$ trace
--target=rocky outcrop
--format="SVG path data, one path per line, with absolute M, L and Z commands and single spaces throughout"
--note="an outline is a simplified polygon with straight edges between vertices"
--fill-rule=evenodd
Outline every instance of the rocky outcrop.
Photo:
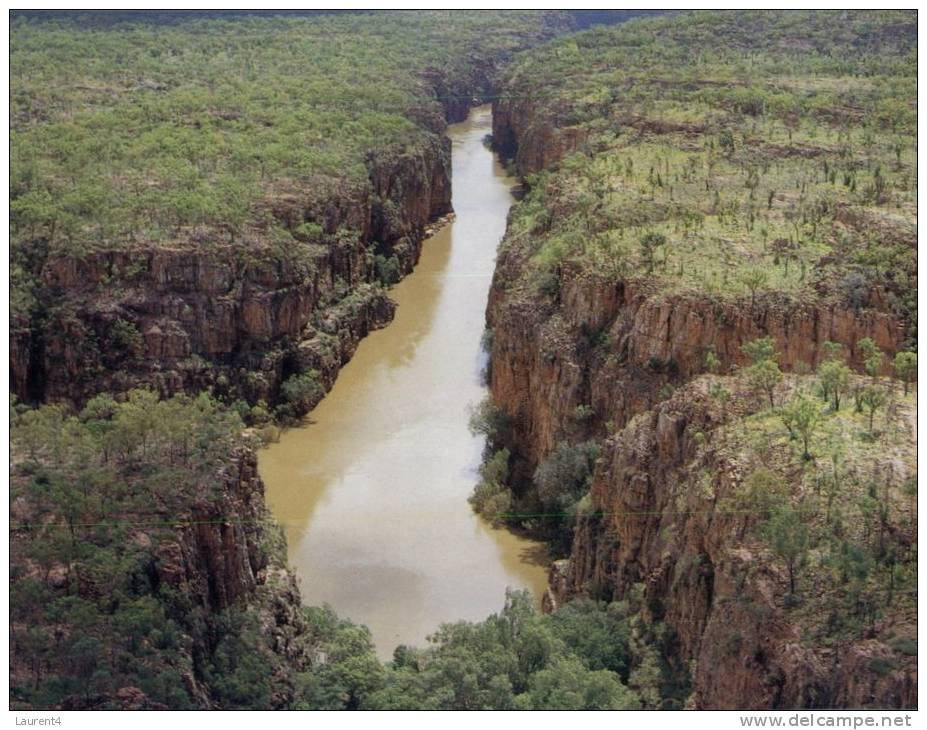
M 523 176 L 551 167 L 582 146 L 588 135 L 586 129 L 561 123 L 551 115 L 555 114 L 548 107 L 542 111 L 529 95 L 523 92 L 509 97 L 503 94 L 493 102 L 493 145 L 502 157 L 513 161 L 519 175 Z
M 533 468 L 566 434 L 577 406 L 590 406 L 596 414 L 593 423 L 623 426 L 632 416 L 654 405 L 663 386 L 676 385 L 703 371 L 707 348 L 713 347 L 723 372 L 732 372 L 747 362 L 740 346 L 767 334 L 774 338 L 782 368 L 788 372 L 818 365 L 823 356 L 823 342 L 832 341 L 845 345 L 850 362 L 861 368 L 861 357 L 855 346 L 867 336 L 890 355 L 900 349 L 905 333 L 893 315 L 876 310 L 857 311 L 836 305 L 806 305 L 783 298 L 760 298 L 752 305 L 739 301 L 722 301 L 655 290 L 646 280 L 607 280 L 589 272 L 566 268 L 561 272 L 558 298 L 555 303 L 523 288 L 517 281 L 523 264 L 516 250 L 503 251 L 499 259 L 486 318 L 493 333 L 491 384 L 494 401 L 513 417 L 514 439 L 511 445 Z
M 158 540 L 153 547 L 154 569 L 159 584 L 170 586 L 184 596 L 187 604 L 201 607 L 207 616 L 215 616 L 232 607 L 245 610 L 255 616 L 276 664 L 287 677 L 311 666 L 311 646 L 306 637 L 307 627 L 296 577 L 286 566 L 285 547 L 265 503 L 263 482 L 258 475 L 256 454 L 251 448 L 242 447 L 232 455 L 227 464 L 220 469 L 215 482 L 204 486 L 202 499 L 192 505 L 185 521 L 178 520 L 179 525 L 172 537 Z M 189 689 L 193 696 L 209 702 L 209 688 L 194 675 Z M 210 652 L 209 635 L 192 634 L 194 654 Z M 287 682 L 282 680 L 277 690 L 276 704 L 284 708 L 292 698 Z
M 295 248 L 280 250 L 269 241 L 270 232 L 252 231 L 251 240 L 235 245 L 185 241 L 171 247 L 100 251 L 83 256 L 48 256 L 39 266 L 41 289 L 34 319 L 12 323 L 11 386 L 21 400 L 82 402 L 101 390 L 120 392 L 145 383 L 165 395 L 208 388 L 236 400 L 276 402 L 281 381 L 303 367 L 318 370 L 321 383 L 328 386 L 363 336 L 391 320 L 394 306 L 378 283 L 374 257 L 394 258 L 399 274 L 409 273 L 417 261 L 428 225 L 450 211 L 450 142 L 436 134 L 417 152 L 398 152 L 369 158 L 369 183 L 318 197 L 311 192 L 281 194 L 266 203 L 272 218 L 301 239 L 307 223 L 315 226 L 316 237 L 294 242 Z
M 137 502 L 114 494 L 110 507 L 125 526 L 124 538 L 107 554 L 93 540 L 107 544 L 108 537 L 101 534 L 88 539 L 82 553 L 67 564 L 58 562 L 41 570 L 35 562 L 35 546 L 43 539 L 32 529 L 39 515 L 49 520 L 49 512 L 32 493 L 17 499 L 11 510 L 18 525 L 11 535 L 11 561 L 19 590 L 34 577 L 43 575 L 49 601 L 82 601 L 88 610 L 82 626 L 97 643 L 115 642 L 113 657 L 127 634 L 146 642 L 151 628 L 143 622 L 136 627 L 123 625 L 110 636 L 99 629 L 106 621 L 118 621 L 120 604 L 144 605 L 150 616 L 170 616 L 170 650 L 148 652 L 144 667 L 122 666 L 118 675 L 125 686 L 112 682 L 96 683 L 97 691 L 57 692 L 57 709 L 168 709 L 148 696 L 144 688 L 152 673 L 173 677 L 171 707 L 217 708 L 223 703 L 215 690 L 215 651 L 226 635 L 239 642 L 241 626 L 250 626 L 249 651 L 259 653 L 266 667 L 275 673 L 270 706 L 283 709 L 293 703 L 295 674 L 311 668 L 313 645 L 295 576 L 286 567 L 286 545 L 265 504 L 264 486 L 258 475 L 256 452 L 242 443 L 212 467 L 203 470 L 201 478 L 174 494 Z M 46 678 L 65 673 L 72 658 L 63 649 L 61 656 L 51 655 L 38 670 L 27 651 L 16 647 L 32 628 L 45 638 L 49 633 L 61 639 L 77 628 L 73 613 L 60 624 L 41 612 L 33 627 L 13 618 L 10 666 L 14 687 L 37 685 Z M 29 478 L 28 470 L 13 469 L 14 488 L 22 490 Z M 105 571 L 87 555 L 108 555 L 113 562 Z M 142 491 L 132 470 L 123 472 L 132 490 Z
M 890 355 L 900 348 L 904 333 L 892 315 L 874 310 L 856 311 L 834 306 L 807 306 L 776 299 L 757 300 L 755 307 L 653 291 L 645 281 L 607 281 L 587 272 L 563 271 L 556 302 L 524 288 L 517 280 L 512 260 L 502 254 L 492 290 L 487 320 L 493 331 L 490 376 L 493 401 L 511 416 L 510 450 L 515 458 L 512 471 L 515 489 L 524 489 L 536 467 L 560 441 L 598 437 L 624 427 L 621 437 L 609 441 L 591 493 L 594 512 L 635 515 L 621 519 L 586 518 L 576 527 L 569 561 L 555 561 L 545 605 L 550 611 L 578 594 L 623 598 L 632 585 L 643 582 L 654 613 L 680 635 L 680 662 L 694 662 L 693 686 L 698 705 L 706 708 L 859 706 L 909 707 L 917 703 L 909 668 L 856 680 L 839 651 L 815 652 L 802 645 L 798 626 L 786 618 L 774 600 L 782 577 L 765 568 L 736 538 L 743 533 L 743 523 L 713 514 L 717 501 L 689 505 L 697 515 L 679 520 L 680 484 L 701 467 L 691 463 L 696 433 L 710 430 L 722 420 L 703 392 L 684 389 L 681 396 L 666 402 L 667 393 L 704 371 L 705 347 L 712 345 L 726 374 L 746 363 L 740 345 L 762 336 L 773 336 L 784 371 L 801 371 L 820 362 L 826 340 L 844 343 L 851 363 L 861 366 L 855 343 L 868 336 Z M 575 415 L 579 406 L 590 407 L 593 417 L 578 426 Z M 747 648 L 737 653 L 729 650 L 733 635 Z M 845 648 L 851 654 L 863 650 L 855 643 Z
M 828 645 L 807 640 L 808 619 L 796 618 L 783 600 L 783 572 L 750 529 L 759 518 L 755 512 L 722 508 L 743 477 L 741 464 L 725 445 L 705 448 L 705 436 L 749 406 L 747 398 L 723 409 L 709 396 L 710 376 L 694 382 L 657 407 L 633 418 L 626 428 L 608 442 L 596 472 L 591 494 L 593 516 L 579 522 L 570 560 L 557 562 L 551 589 L 553 604 L 588 592 L 625 599 L 635 584 L 643 584 L 648 614 L 672 627 L 678 640 L 680 663 L 691 665 L 695 706 L 715 709 L 817 707 L 911 707 L 917 704 L 915 658 L 898 656 L 886 643 L 888 637 L 907 634 L 913 621 L 901 608 L 889 612 L 860 639 L 844 638 Z
M 587 272 L 563 271 L 556 302 L 530 291 L 517 282 L 517 253 L 501 256 L 487 314 L 492 333 L 491 386 L 494 402 L 512 417 L 509 447 L 515 458 L 513 473 L 517 489 L 560 441 L 597 436 L 625 427 L 620 436 L 608 443 L 591 491 L 593 510 L 616 518 L 590 517 L 580 521 L 574 534 L 570 560 L 554 562 L 545 607 L 552 610 L 578 594 L 624 598 L 632 585 L 643 582 L 652 611 L 680 636 L 679 662 L 692 662 L 694 698 L 704 708 L 847 707 L 910 707 L 917 703 L 911 668 L 893 669 L 884 676 L 867 669 L 872 662 L 845 659 L 865 650 L 864 644 L 852 643 L 841 651 L 818 652 L 802 644 L 799 626 L 789 620 L 777 598 L 782 578 L 739 541 L 744 522 L 714 514 L 718 499 L 706 503 L 679 490 L 690 474 L 705 467 L 692 464 L 696 433 L 708 431 L 723 420 L 702 390 L 684 389 L 667 403 L 667 385 L 678 387 L 704 370 L 705 347 L 712 345 L 726 374 L 745 364 L 740 345 L 762 336 L 773 336 L 785 371 L 800 371 L 821 361 L 824 341 L 842 342 L 853 365 L 861 366 L 855 343 L 868 336 L 890 355 L 900 348 L 904 333 L 892 315 L 874 310 L 856 311 L 834 306 L 807 306 L 776 299 L 757 300 L 754 307 L 652 291 L 646 281 L 607 281 Z M 575 415 L 579 406 L 591 407 L 593 415 L 578 436 Z M 719 484 L 712 492 L 720 497 L 731 484 Z M 680 503 L 694 514 L 678 518 Z M 745 648 L 732 652 L 732 635 Z M 880 642 L 870 653 L 889 651 Z
M 254 451 L 241 448 L 219 472 L 215 482 L 189 510 L 188 514 L 177 518 L 178 527 L 170 538 L 161 539 L 153 546 L 154 570 L 159 584 L 168 585 L 190 596 L 196 604 L 216 613 L 253 594 L 259 582 L 264 582 L 267 559 L 261 545 L 268 515 L 265 508 L 263 484 L 257 474 L 257 462 Z M 136 541 L 144 543 L 151 539 L 143 531 L 136 535 Z
M 663 621 L 678 637 L 679 649 L 670 660 L 680 666 L 692 666 L 693 703 L 702 708 L 907 707 L 916 706 L 916 672 L 911 661 L 879 661 L 892 652 L 879 637 L 907 634 L 914 621 L 893 615 L 868 638 L 844 642 L 839 648 L 810 645 L 781 602 L 781 575 L 742 540 L 747 519 L 718 514 L 717 503 L 740 477 L 719 453 L 709 466 L 722 477 L 710 486 L 711 500 L 684 486 L 707 464 L 694 462 L 698 435 L 717 427 L 726 417 L 708 397 L 706 382 L 684 385 L 704 372 L 706 352 L 714 350 L 721 374 L 733 374 L 747 363 L 741 345 L 761 337 L 773 337 L 783 371 L 805 373 L 823 360 L 825 341 L 840 342 L 852 367 L 863 369 L 858 342 L 869 336 L 890 358 L 905 345 L 904 325 L 887 303 L 887 293 L 873 288 L 862 299 L 868 306 L 853 308 L 833 297 L 811 295 L 802 300 L 772 293 L 750 299 L 691 294 L 660 286 L 646 277 L 614 278 L 564 262 L 542 286 L 532 268 L 533 251 L 523 235 L 510 234 L 501 246 L 487 312 L 492 344 L 489 374 L 493 400 L 511 419 L 505 445 L 513 455 L 510 473 L 516 492 L 526 490 L 536 466 L 561 442 L 611 437 L 597 466 L 587 515 L 577 523 L 568 560 L 554 561 L 544 605 L 548 611 L 579 595 L 624 599 L 641 583 L 651 619 Z M 494 144 L 502 155 L 513 159 L 521 175 L 551 167 L 586 141 L 552 103 L 536 104 L 522 82 L 511 85 L 520 93 L 494 103 Z

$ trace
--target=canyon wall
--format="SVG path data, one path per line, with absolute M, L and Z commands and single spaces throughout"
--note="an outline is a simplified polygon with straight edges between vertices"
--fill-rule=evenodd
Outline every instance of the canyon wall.
M 276 400 L 281 382 L 296 371 L 317 370 L 322 384 L 329 387 L 341 365 L 350 358 L 360 338 L 391 320 L 394 305 L 376 282 L 375 256 L 396 257 L 400 275 L 410 272 L 417 260 L 430 223 L 450 211 L 450 141 L 434 135 L 422 150 L 370 158 L 368 183 L 343 189 L 298 191 L 267 201 L 268 211 L 277 223 L 294 232 L 307 222 L 323 231 L 318 241 L 305 241 L 297 251 L 279 250 L 257 231 L 246 245 L 221 245 L 206 241 L 182 241 L 177 246 L 94 252 L 81 257 L 52 255 L 38 263 L 41 306 L 33 321 L 12 322 L 11 373 L 13 392 L 23 400 L 81 402 L 100 390 L 120 392 L 145 383 L 166 394 L 212 387 L 218 395 L 232 395 L 251 402 Z
M 447 124 L 464 120 L 472 106 L 492 96 L 498 74 L 516 52 L 573 29 L 574 22 L 567 13 L 541 12 L 503 42 L 459 46 L 441 64 L 420 69 L 403 115 L 418 128 L 378 142 L 364 157 L 365 176 L 341 171 L 304 180 L 270 180 L 267 193 L 249 214 L 249 226 L 230 243 L 228 232 L 196 228 L 176 229 L 170 243 L 121 242 L 74 254 L 50 252 L 46 241 L 34 240 L 19 262 L 35 300 L 19 307 L 11 322 L 10 376 L 12 393 L 30 403 L 61 401 L 79 405 L 99 391 L 123 392 L 139 385 L 151 386 L 164 395 L 207 388 L 228 401 L 265 402 L 272 408 L 282 402 L 281 385 L 291 375 L 311 371 L 322 390 L 290 407 L 302 413 L 316 405 L 362 337 L 391 320 L 394 306 L 382 287 L 412 271 L 430 226 L 451 211 L 450 141 L 446 135 Z
M 592 509 L 601 514 L 579 520 L 570 558 L 556 564 L 550 601 L 555 605 L 572 596 L 591 592 L 618 600 L 627 598 L 633 586 L 643 584 L 647 615 L 672 627 L 678 642 L 677 663 L 691 668 L 694 707 L 708 709 L 849 707 L 916 707 L 916 657 L 898 658 L 887 638 L 904 636 L 913 641 L 916 622 L 908 610 L 890 611 L 860 639 L 843 639 L 825 647 L 806 638 L 819 617 L 823 623 L 827 608 L 816 608 L 812 618 L 785 602 L 783 568 L 756 535 L 757 512 L 724 507 L 736 497 L 746 466 L 720 442 L 705 447 L 705 436 L 752 409 L 748 394 L 723 409 L 710 395 L 711 376 L 705 376 L 680 390 L 671 398 L 636 417 L 606 445 L 591 489 Z M 891 471 L 898 464 L 887 458 L 878 467 Z M 903 539 L 912 543 L 917 539 L 908 526 Z
M 312 647 L 306 635 L 307 626 L 295 575 L 287 568 L 285 547 L 265 503 L 263 483 L 257 473 L 257 456 L 251 448 L 241 446 L 218 471 L 215 482 L 205 488 L 201 499 L 194 501 L 185 515 L 171 517 L 179 523 L 171 536 L 162 531 L 149 535 L 143 529 L 132 536 L 137 544 L 150 550 L 154 587 L 169 587 L 182 596 L 185 605 L 207 617 L 206 626 L 189 620 L 191 663 L 192 670 L 184 677 L 185 689 L 200 707 L 207 709 L 215 706 L 206 677 L 200 676 L 196 669 L 214 648 L 214 630 L 209 623 L 228 609 L 235 609 L 253 616 L 264 639 L 265 648 L 278 674 L 273 701 L 278 708 L 286 707 L 293 700 L 292 674 L 308 670 L 312 662 Z
M 610 280 L 567 266 L 561 271 L 557 302 L 529 291 L 518 280 L 526 263 L 519 250 L 511 248 L 500 253 L 489 301 L 486 323 L 493 332 L 491 385 L 494 401 L 513 418 L 514 439 L 511 445 L 532 470 L 568 432 L 577 406 L 592 406 L 593 424 L 623 426 L 631 417 L 657 403 L 661 387 L 675 385 L 703 371 L 708 346 L 713 348 L 723 372 L 733 372 L 748 362 L 740 346 L 762 336 L 772 336 L 784 370 L 812 369 L 823 359 L 823 344 L 828 341 L 843 343 L 850 363 L 861 368 L 863 358 L 857 350 L 858 341 L 869 336 L 884 351 L 891 354 L 900 349 L 905 332 L 892 314 L 872 309 L 858 311 L 839 306 L 812 306 L 773 296 L 759 298 L 751 309 L 735 303 L 656 291 L 646 280 Z
M 215 658 L 227 636 L 234 642 L 244 641 L 274 675 L 268 708 L 286 708 L 294 699 L 294 675 L 312 668 L 314 647 L 294 575 L 287 569 L 285 544 L 265 505 L 263 484 L 258 475 L 256 453 L 242 443 L 204 472 L 192 490 L 137 505 L 121 505 L 120 521 L 126 524 L 123 537 L 113 537 L 78 525 L 83 547 L 81 554 L 35 552 L 43 538 L 36 535 L 35 521 L 50 519 L 37 490 L 27 489 L 31 472 L 20 463 L 14 464 L 13 487 L 18 496 L 12 501 L 11 568 L 21 592 L 32 581 L 41 581 L 47 601 L 31 617 L 22 616 L 23 593 L 18 595 L 11 619 L 10 683 L 16 687 L 46 687 L 59 709 L 169 709 L 162 702 L 165 695 L 174 697 L 170 707 L 216 708 L 224 705 L 214 684 L 223 680 Z M 126 662 L 126 620 L 136 620 L 133 637 L 147 650 L 135 648 L 135 657 L 146 657 L 141 663 L 113 665 L 111 677 L 120 677 L 119 683 L 102 681 L 74 691 L 56 687 L 54 677 L 68 676 L 74 661 L 73 630 L 81 630 L 94 647 L 110 644 L 112 661 Z M 54 639 L 61 651 L 37 655 L 29 632 Z M 48 605 L 62 606 L 63 615 L 77 621 L 67 608 L 75 603 L 84 607 L 83 623 L 77 626 L 49 611 Z M 110 556 L 105 570 L 95 562 L 94 554 Z M 160 675 L 170 684 L 167 689 L 150 682 Z M 164 620 L 160 636 L 148 621 Z M 125 471 L 125 479 L 139 478 L 130 470 Z M 109 539 L 119 541 L 106 552 Z M 133 614 L 142 606 L 147 613 Z
M 679 652 L 670 660 L 691 665 L 694 706 L 705 708 L 866 707 L 908 707 L 916 705 L 916 672 L 909 661 L 903 669 L 882 674 L 871 669 L 889 649 L 874 638 L 820 651 L 801 642 L 801 625 L 784 610 L 773 588 L 782 577 L 758 561 L 739 540 L 746 520 L 716 515 L 718 499 L 706 500 L 684 488 L 705 464 L 694 463 L 696 437 L 724 420 L 708 397 L 705 383 L 684 386 L 705 371 L 705 356 L 710 346 L 719 360 L 719 372 L 731 375 L 747 363 L 740 346 L 760 337 L 772 336 L 784 372 L 807 372 L 822 361 L 827 340 L 843 344 L 850 365 L 862 369 L 857 342 L 868 336 L 890 357 L 904 346 L 904 327 L 884 303 L 884 292 L 869 291 L 867 309 L 820 301 L 805 303 L 772 292 L 748 302 L 677 293 L 656 286 L 644 276 L 614 280 L 569 264 L 558 267 L 556 291 L 541 291 L 530 276 L 532 250 L 510 234 L 501 246 L 487 312 L 487 324 L 492 332 L 490 383 L 493 402 L 512 418 L 506 445 L 513 455 L 511 474 L 515 491 L 526 489 L 536 466 L 561 442 L 610 436 L 597 466 L 590 496 L 592 512 L 614 517 L 588 517 L 578 520 L 569 559 L 554 563 L 546 605 L 550 609 L 573 597 L 585 595 L 626 598 L 632 586 L 643 582 L 651 617 L 663 621 L 679 637 Z M 582 144 L 582 134 L 558 129 L 550 117 L 534 117 L 531 101 L 515 100 L 495 103 L 494 138 L 497 148 L 515 160 L 522 175 L 555 163 Z M 713 488 L 717 498 L 738 478 L 736 474 Z M 673 512 L 681 504 L 691 507 L 691 515 Z M 576 420 L 579 407 L 592 416 Z M 725 472 L 722 455 L 715 471 Z
M 507 96 L 503 94 L 493 102 L 493 141 L 495 149 L 505 158 L 512 160 L 519 175 L 524 176 L 550 167 L 578 149 L 586 140 L 588 135 L 585 129 L 577 126 L 570 126 L 557 118 L 556 110 L 533 100 L 531 94 L 520 92 Z

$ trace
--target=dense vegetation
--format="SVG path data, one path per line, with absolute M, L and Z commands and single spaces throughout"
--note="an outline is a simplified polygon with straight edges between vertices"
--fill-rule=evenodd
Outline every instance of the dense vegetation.
M 503 611 L 479 624 L 459 623 L 441 627 L 427 649 L 397 648 L 393 662 L 385 666 L 377 660 L 368 630 L 339 619 L 329 608 L 295 608 L 286 653 L 266 627 L 278 606 L 282 543 L 262 510 L 248 520 L 220 475 L 240 445 L 241 420 L 205 395 L 192 400 L 184 395 L 161 401 L 150 391 L 137 390 L 122 403 L 101 395 L 75 415 L 55 405 L 34 409 L 18 406 L 12 414 L 15 467 L 12 484 L 11 699 L 19 707 L 125 707 L 127 701 L 145 699 L 139 707 L 193 708 L 205 702 L 221 708 L 624 709 L 678 702 L 686 687 L 655 649 L 664 638 L 660 627 L 642 625 L 628 604 L 605 605 L 579 601 L 551 615 L 537 615 L 529 594 L 511 593 Z M 186 530 L 238 521 L 258 539 L 258 554 L 252 561 L 271 574 L 255 591 L 218 610 L 202 603 L 193 580 L 174 585 L 164 577 L 192 567 L 171 564 L 172 552 L 163 549 Z
M 136 391 L 122 404 L 103 394 L 76 415 L 55 404 L 34 410 L 17 406 L 11 415 L 14 470 L 11 486 L 11 697 L 14 702 L 42 708 L 66 703 L 76 707 L 115 703 L 117 689 L 136 686 L 154 702 L 180 708 L 194 706 L 182 677 L 210 660 L 204 639 L 210 628 L 221 642 L 221 623 L 233 617 L 211 617 L 206 607 L 190 604 L 193 597 L 158 580 L 159 544 L 193 519 L 191 510 L 205 502 L 221 515 L 226 494 L 216 486 L 218 474 L 240 443 L 241 423 L 236 414 L 223 410 L 205 395 L 196 399 L 180 396 L 162 402 L 150 391 Z M 280 559 L 269 551 L 261 560 Z
M 427 68 L 446 79 L 445 97 L 455 97 L 457 77 L 467 75 L 466 54 L 478 37 L 486 55 L 516 46 L 517 32 L 541 32 L 536 14 L 506 14 L 505 33 L 489 34 L 501 17 L 490 14 L 401 13 L 377 16 L 328 16 L 311 18 L 240 18 L 229 20 L 190 20 L 178 26 L 127 24 L 102 29 L 73 21 L 16 21 L 12 32 L 13 122 L 12 192 L 15 230 L 27 241 L 43 234 L 51 248 L 176 239 L 180 231 L 205 225 L 232 239 L 261 212 L 254 207 L 263 198 L 287 187 L 366 179 L 365 156 L 381 146 L 415 145 L 424 130 L 414 122 L 439 119 L 443 111 L 435 89 L 423 75 Z
M 535 126 L 549 124 L 583 141 L 556 169 L 529 175 L 530 194 L 515 210 L 508 243 L 534 257 L 536 286 L 555 293 L 557 273 L 568 264 L 580 264 L 616 278 L 647 277 L 668 292 L 702 294 L 751 302 L 788 296 L 802 300 L 828 300 L 853 308 L 873 306 L 887 296 L 889 307 L 906 322 L 910 344 L 916 340 L 916 20 L 911 12 L 707 12 L 686 15 L 685 22 L 663 17 L 557 39 L 523 57 L 508 74 L 502 108 L 531 108 Z
M 603 604 L 580 600 L 552 614 L 538 615 L 528 593 L 510 592 L 503 611 L 477 624 L 463 622 L 444 625 L 430 639 L 429 648 L 396 647 L 392 661 L 384 667 L 374 660 L 367 630 L 341 623 L 326 648 L 326 664 L 304 678 L 302 707 L 381 709 L 575 709 L 632 709 L 677 706 L 686 689 L 674 672 L 660 660 L 655 646 L 662 640 L 661 627 L 644 627 L 625 603 Z M 312 609 L 332 622 L 337 623 L 329 611 Z
M 301 242 L 318 242 L 323 232 L 318 225 L 291 225 L 274 217 L 273 200 L 286 194 L 346 190 L 366 182 L 371 157 L 419 147 L 443 124 L 445 109 L 486 93 L 486 71 L 480 67 L 550 33 L 549 26 L 567 22 L 563 16 L 527 12 L 491 13 L 418 12 L 284 17 L 189 18 L 170 24 L 123 19 L 101 24 L 89 16 L 15 17 L 11 29 L 11 219 L 18 306 L 27 308 L 36 260 L 50 252 L 80 254 L 95 249 L 174 245 L 300 248 Z
M 770 339 L 750 343 L 754 363 L 738 377 L 713 377 L 708 395 L 725 410 L 737 390 L 748 394 L 736 410 L 748 411 L 716 431 L 702 434 L 703 450 L 692 466 L 692 480 L 710 491 L 722 482 L 716 455 L 723 454 L 743 475 L 734 491 L 722 497 L 720 511 L 752 516 L 742 537 L 746 544 L 758 540 L 787 578 L 784 603 L 794 610 L 809 642 L 825 644 L 863 636 L 878 620 L 900 632 L 889 638 L 892 646 L 901 641 L 900 656 L 910 655 L 910 630 L 916 610 L 917 569 L 916 442 L 916 402 L 904 386 L 904 367 L 895 368 L 895 381 L 878 376 L 884 355 L 869 341 L 859 343 L 869 354 L 866 376 L 853 375 L 845 363 L 842 346 L 828 342 L 830 354 L 813 375 L 783 377 Z

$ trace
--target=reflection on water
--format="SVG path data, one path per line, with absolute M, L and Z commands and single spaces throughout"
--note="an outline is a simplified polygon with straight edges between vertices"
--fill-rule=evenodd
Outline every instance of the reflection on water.
M 291 561 L 300 576 L 304 600 L 311 604 L 330 603 L 340 614 L 370 626 L 381 657 L 388 658 L 398 643 L 420 643 L 444 621 L 479 620 L 502 607 L 506 586 L 532 589 L 538 596 L 545 585 L 544 551 L 541 545 L 489 527 L 473 514 L 466 500 L 475 482 L 483 442 L 467 431 L 467 409 L 485 394 L 479 378 L 484 311 L 498 243 L 504 232 L 512 182 L 481 142 L 491 125 L 489 108 L 480 108 L 466 122 L 452 126 L 455 221 L 425 243 L 417 270 L 390 292 L 399 305 L 394 323 L 364 339 L 327 397 L 311 414 L 311 424 L 285 432 L 279 442 L 262 451 L 259 461 L 272 511 L 286 529 Z

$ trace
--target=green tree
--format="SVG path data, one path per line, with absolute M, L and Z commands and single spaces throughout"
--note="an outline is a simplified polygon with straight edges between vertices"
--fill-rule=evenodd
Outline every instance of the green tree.
M 711 373 L 716 373 L 720 370 L 721 362 L 716 353 L 714 346 L 708 346 L 705 356 L 704 365 L 707 371 Z
M 123 353 L 129 357 L 138 357 L 144 353 L 144 340 L 141 334 L 133 323 L 122 318 L 117 318 L 111 327 L 109 335 L 110 341 L 113 347 L 118 351 Z
M 784 562 L 788 575 L 790 596 L 795 596 L 797 575 L 805 562 L 809 545 L 809 531 L 800 512 L 785 501 L 772 511 L 770 518 L 763 527 L 763 535 L 775 555 Z
M 507 449 L 498 450 L 480 466 L 480 480 L 469 500 L 475 511 L 494 524 L 502 523 L 508 519 L 512 510 L 512 495 L 506 484 L 510 454 Z
M 827 361 L 842 359 L 843 355 L 843 345 L 839 343 L 831 341 L 825 341 L 822 346 L 824 353 L 824 360 Z
M 764 519 L 768 519 L 774 509 L 786 495 L 781 477 L 766 467 L 760 466 L 750 473 L 744 481 L 742 489 L 738 490 L 736 502 L 737 506 L 740 510 L 755 514 Z
M 292 375 L 281 384 L 281 393 L 286 401 L 301 409 L 310 408 L 321 399 L 324 394 L 324 389 L 318 380 L 318 374 L 315 370 L 309 372 Z
M 748 357 L 754 365 L 769 360 L 776 361 L 778 356 L 775 350 L 775 343 L 771 336 L 767 336 L 752 341 L 743 345 L 741 349 Z
M 833 503 L 841 488 L 841 466 L 846 454 L 846 445 L 842 439 L 832 435 L 827 442 L 827 452 L 831 465 L 831 474 L 827 476 L 822 475 L 824 491 L 827 501 L 825 518 L 827 522 L 831 522 Z
M 666 245 L 666 237 L 662 234 L 653 232 L 649 232 L 641 237 L 639 245 L 642 260 L 646 267 L 648 274 L 652 274 L 654 267 L 656 250 L 660 247 Z
M 648 709 L 659 709 L 661 701 L 662 673 L 657 652 L 650 647 L 631 672 L 628 681 L 631 688 L 637 693 L 643 706 Z
M 551 614 L 548 619 L 555 635 L 564 642 L 569 649 L 576 653 L 587 667 L 594 670 L 604 669 L 614 672 L 623 678 L 627 677 L 631 651 L 629 643 L 629 629 L 626 604 L 617 602 L 607 603 L 578 598 L 570 601 Z
M 874 567 L 874 561 L 871 551 L 865 546 L 849 540 L 839 540 L 831 549 L 830 562 L 836 570 L 840 581 L 846 587 L 847 595 L 854 614 L 860 614 L 864 609 L 866 602 L 863 598 L 869 590 L 868 581 Z
M 621 683 L 620 679 L 613 673 L 603 670 L 594 671 L 586 668 L 577 657 L 564 657 L 556 660 L 547 667 L 532 675 L 527 697 L 518 704 L 525 709 L 542 710 L 628 710 L 640 708 L 640 703 L 636 695 Z
M 776 387 L 782 379 L 782 374 L 776 361 L 778 356 L 776 352 L 773 339 L 768 336 L 744 344 L 741 349 L 751 360 L 753 364 L 744 371 L 749 383 L 757 390 L 766 394 L 771 407 L 775 407 L 774 392 Z
M 500 445 L 507 440 L 511 426 L 511 418 L 505 411 L 494 403 L 492 397 L 488 395 L 470 410 L 468 426 L 472 434 L 485 436 L 491 445 Z
M 745 271 L 742 275 L 742 281 L 744 285 L 750 293 L 751 297 L 751 308 L 755 306 L 756 291 L 765 286 L 768 281 L 768 275 L 767 271 L 758 267 L 754 267 Z
M 863 358 L 864 366 L 866 371 L 871 377 L 876 378 L 880 370 L 884 357 L 882 352 L 871 338 L 867 337 L 858 342 L 857 346 Z
M 803 394 L 800 394 L 781 410 L 780 416 L 791 434 L 801 439 L 803 450 L 802 457 L 806 460 L 811 460 L 812 456 L 809 450 L 810 442 L 815 432 L 821 423 L 823 418 L 817 403 Z
M 914 381 L 917 373 L 917 353 L 909 351 L 903 351 L 896 354 L 893 364 L 895 375 L 904 385 L 904 394 L 907 395 L 910 383 Z
M 709 386 L 709 395 L 720 403 L 723 413 L 727 413 L 727 404 L 731 397 L 731 392 L 720 383 L 714 383 Z
M 595 462 L 599 452 L 598 445 L 592 440 L 575 445 L 564 442 L 558 443 L 551 455 L 538 466 L 534 474 L 534 480 L 538 495 L 545 507 L 562 512 L 569 512 L 588 489 Z
M 818 374 L 822 397 L 826 400 L 830 400 L 835 411 L 839 411 L 841 396 L 848 388 L 852 374 L 850 368 L 841 360 L 832 359 L 821 363 L 818 369 Z
M 777 363 L 769 359 L 760 361 L 746 369 L 746 374 L 750 383 L 755 389 L 763 392 L 767 395 L 771 409 L 776 406 L 774 396 L 776 387 L 782 380 L 782 374 Z
M 375 267 L 377 279 L 385 286 L 388 287 L 398 282 L 402 276 L 400 263 L 397 257 L 393 255 L 388 258 L 382 255 L 377 255 L 375 259 Z
M 888 394 L 886 390 L 880 386 L 872 385 L 864 388 L 861 393 L 860 397 L 860 401 L 863 407 L 868 413 L 868 431 L 871 436 L 873 434 L 874 416 L 876 411 L 885 405 L 888 399 Z

